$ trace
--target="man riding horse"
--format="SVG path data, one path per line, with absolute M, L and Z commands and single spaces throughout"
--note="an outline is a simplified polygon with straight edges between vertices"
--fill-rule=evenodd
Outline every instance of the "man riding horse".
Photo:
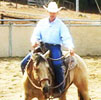
M 44 6 L 44 8 L 48 11 L 49 15 L 49 17 L 47 18 L 45 18 L 39 21 L 35 29 L 34 30 L 33 35 L 32 33 L 31 41 L 33 48 L 36 48 L 39 44 L 41 40 L 45 45 L 46 48 L 51 52 L 50 56 L 52 59 L 56 59 L 61 58 L 62 54 L 61 47 L 62 43 L 70 52 L 70 55 L 73 56 L 74 54 L 74 49 L 73 51 L 74 46 L 71 35 L 70 34 L 69 30 L 63 22 L 58 18 L 57 17 L 58 12 L 63 8 L 61 6 L 59 9 L 56 3 L 56 2 L 50 2 L 48 6 L 48 8 Z M 63 66 L 64 68 L 63 60 L 61 59 L 57 60 L 53 60 L 52 62 L 53 68 L 55 74 L 56 80 L 56 85 L 60 84 L 64 79 L 64 71 Z M 32 54 L 30 52 L 23 60 L 21 64 L 22 71 L 24 72 L 25 67 L 28 61 L 31 57 Z M 58 88 L 57 92 L 60 93 L 64 90 L 65 85 L 65 81 L 64 84 L 63 84 Z

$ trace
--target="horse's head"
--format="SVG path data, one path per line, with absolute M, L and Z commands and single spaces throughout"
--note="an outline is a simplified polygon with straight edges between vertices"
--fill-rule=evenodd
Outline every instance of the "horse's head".
M 41 53 L 35 53 L 32 55 L 33 65 L 34 66 L 33 69 L 32 74 L 33 72 L 34 79 L 38 81 L 39 82 L 42 89 L 43 93 L 45 93 L 45 94 L 49 92 L 50 81 L 49 76 L 49 65 L 47 60 L 46 57 L 47 56 L 49 55 L 49 51 L 47 51 L 44 55 Z

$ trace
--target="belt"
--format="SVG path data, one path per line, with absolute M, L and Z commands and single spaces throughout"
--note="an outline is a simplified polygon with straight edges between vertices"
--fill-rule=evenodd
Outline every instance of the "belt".
M 60 46 L 60 44 L 53 44 L 45 43 L 46 46 Z

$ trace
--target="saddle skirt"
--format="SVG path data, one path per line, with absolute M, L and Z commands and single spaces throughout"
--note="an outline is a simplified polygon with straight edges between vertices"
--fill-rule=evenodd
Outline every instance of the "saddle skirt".
M 76 67 L 77 63 L 76 58 L 75 60 L 75 56 L 71 56 L 69 52 L 65 51 L 63 51 L 64 60 L 64 64 L 66 68 L 66 69 L 71 70 Z M 74 53 L 74 55 L 75 55 L 75 54 Z M 68 68 L 67 69 L 67 67 L 68 67 Z

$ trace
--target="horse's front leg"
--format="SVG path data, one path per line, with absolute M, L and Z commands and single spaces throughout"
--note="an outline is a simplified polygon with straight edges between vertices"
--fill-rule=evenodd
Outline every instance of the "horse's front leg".
M 48 100 L 44 98 L 46 97 L 43 96 L 40 96 L 39 95 L 38 100 Z

